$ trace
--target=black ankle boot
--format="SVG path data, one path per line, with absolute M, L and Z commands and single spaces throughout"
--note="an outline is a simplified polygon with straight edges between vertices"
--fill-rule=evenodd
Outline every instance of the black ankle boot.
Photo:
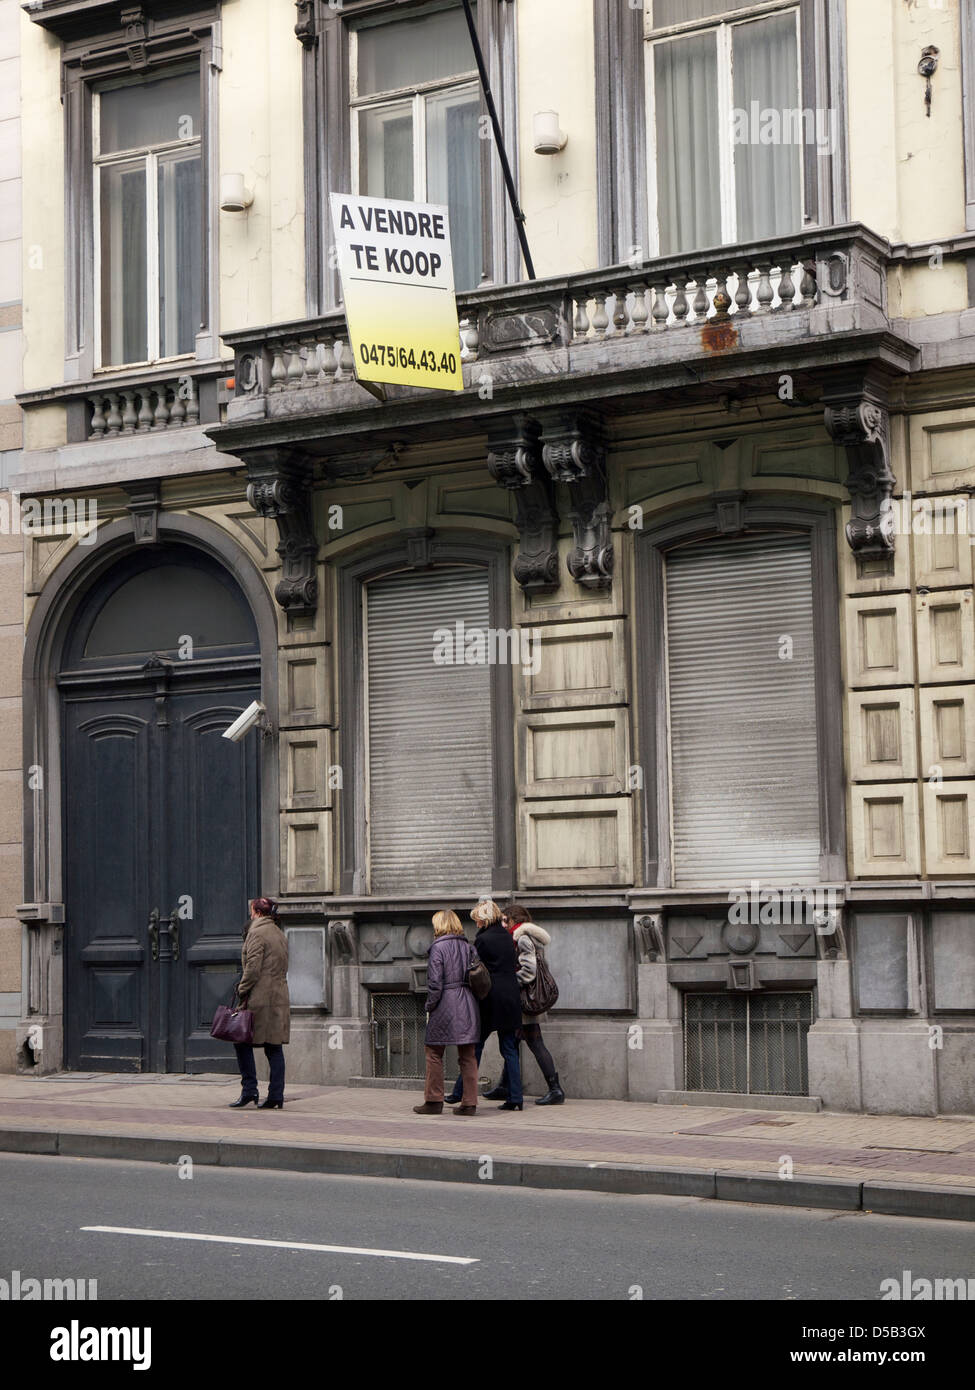
M 483 1099 L 490 1100 L 507 1101 L 509 1097 L 509 1093 L 506 1087 L 498 1085 L 491 1090 L 483 1094 Z
M 546 1078 L 549 1089 L 545 1096 L 536 1099 L 535 1105 L 551 1105 L 564 1103 L 565 1099 L 565 1094 L 560 1085 L 557 1073 L 552 1076 Z
M 242 1108 L 252 1104 L 257 1105 L 259 1099 L 258 1094 L 251 1095 L 247 1095 L 242 1092 L 241 1096 L 236 1101 L 229 1104 L 228 1108 Z

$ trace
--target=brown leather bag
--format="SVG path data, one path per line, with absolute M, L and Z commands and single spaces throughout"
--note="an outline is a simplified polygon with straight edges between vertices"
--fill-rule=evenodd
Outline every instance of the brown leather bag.
M 466 978 L 468 986 L 479 1001 L 486 998 L 491 989 L 492 981 L 490 972 L 472 947 L 470 955 L 470 960 Z

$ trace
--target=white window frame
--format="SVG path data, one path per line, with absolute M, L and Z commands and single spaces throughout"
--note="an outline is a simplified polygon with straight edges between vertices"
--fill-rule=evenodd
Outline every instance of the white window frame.
M 203 169 L 204 152 L 203 129 L 206 113 L 201 110 L 200 129 L 193 136 L 102 154 L 100 149 L 101 93 L 125 86 L 141 85 L 142 79 L 123 78 L 104 82 L 92 93 L 93 240 L 94 300 L 94 346 L 96 371 L 107 372 L 129 367 L 195 359 L 195 349 L 166 357 L 160 356 L 158 182 L 159 159 L 175 152 L 196 151 Z M 137 165 L 145 160 L 146 188 L 146 228 L 147 358 L 137 362 L 103 362 L 102 334 L 101 170 L 113 166 Z M 152 74 L 150 80 L 199 72 L 198 67 L 185 67 Z
M 651 258 L 661 255 L 658 213 L 656 109 L 655 98 L 655 48 L 675 39 L 707 32 L 716 33 L 718 94 L 721 245 L 732 245 L 738 240 L 734 149 L 732 130 L 734 103 L 733 86 L 733 30 L 742 25 L 789 10 L 795 13 L 797 56 L 795 84 L 797 106 L 802 106 L 802 23 L 801 8 L 797 0 L 770 0 L 742 9 L 655 29 L 652 23 L 652 8 L 647 9 L 645 39 L 650 51 L 645 66 L 647 128 L 647 188 Z M 800 178 L 800 226 L 796 228 L 797 234 L 806 223 L 804 179 Z M 678 254 L 704 249 L 689 246 L 680 248 Z
M 426 135 L 426 97 L 448 92 L 460 94 L 467 92 L 478 98 L 480 91 L 476 68 L 443 78 L 360 97 L 358 93 L 358 27 L 350 31 L 350 90 L 352 183 L 356 193 L 360 192 L 360 159 L 359 140 L 360 112 L 379 109 L 408 101 L 412 101 L 413 143 L 413 201 L 427 202 Z M 405 16 L 398 15 L 387 19 L 388 24 L 401 21 Z

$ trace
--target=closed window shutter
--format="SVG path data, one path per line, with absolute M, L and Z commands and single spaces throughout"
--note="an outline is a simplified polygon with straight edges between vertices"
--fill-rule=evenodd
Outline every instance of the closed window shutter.
M 415 894 L 450 891 L 476 895 L 490 888 L 494 854 L 491 693 L 491 674 L 489 665 L 434 664 L 435 632 L 443 627 L 454 634 L 456 621 L 485 631 L 490 623 L 488 575 L 484 568 L 453 567 L 393 576 L 367 584 L 366 595 L 370 883 L 373 894 Z
M 697 544 L 673 551 L 666 560 L 666 578 L 675 887 L 740 885 L 753 878 L 772 883 L 806 883 L 818 880 L 820 847 L 811 557 L 808 537 L 770 536 L 761 538 Z M 791 658 L 785 659 L 785 639 L 791 640 Z

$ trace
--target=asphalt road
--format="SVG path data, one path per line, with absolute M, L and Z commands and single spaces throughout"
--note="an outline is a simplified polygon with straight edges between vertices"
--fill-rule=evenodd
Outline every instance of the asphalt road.
M 649 1300 L 878 1300 L 882 1280 L 909 1269 L 914 1277 L 975 1279 L 975 1226 L 962 1222 L 932 1221 L 677 1198 L 571 1193 L 496 1187 L 487 1181 L 461 1184 L 319 1176 L 197 1166 L 191 1179 L 180 1179 L 175 1166 L 117 1161 L 0 1155 L 0 1277 L 97 1279 L 97 1299 L 416 1299 L 625 1300 L 640 1296 Z M 200 1234 L 263 1241 L 349 1247 L 347 1252 L 179 1238 Z M 86 1230 L 93 1226 L 163 1231 L 165 1236 Z

